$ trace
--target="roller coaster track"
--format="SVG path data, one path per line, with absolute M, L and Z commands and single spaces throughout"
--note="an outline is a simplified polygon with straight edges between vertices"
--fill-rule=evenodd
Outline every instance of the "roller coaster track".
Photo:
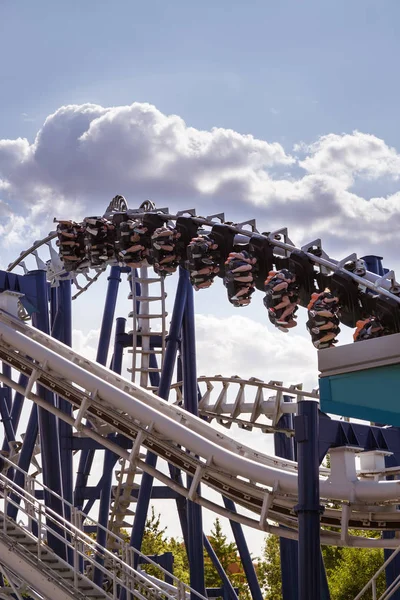
M 252 527 L 295 539 L 297 522 L 293 509 L 297 500 L 297 474 L 286 468 L 290 462 L 254 451 L 213 429 L 208 423 L 163 400 L 101 366 L 82 357 L 66 346 L 1 311 L 0 316 L 0 359 L 17 371 L 29 377 L 26 389 L 2 373 L 0 380 L 75 427 L 79 432 L 95 440 L 184 496 L 219 514 Z M 400 512 L 395 508 L 400 499 L 400 481 L 381 481 L 349 480 L 332 471 L 329 477 L 321 476 L 321 497 L 327 501 L 335 501 L 341 508 L 327 508 L 321 519 L 322 526 L 336 527 L 340 532 L 322 531 L 322 544 L 337 545 L 396 547 L 397 540 L 368 539 L 348 535 L 348 528 L 385 529 L 400 529 Z M 166 461 L 192 476 L 192 484 L 188 489 L 171 480 L 165 473 L 146 464 L 140 457 L 141 446 L 149 449 Z M 252 514 L 232 513 L 196 491 L 199 483 L 228 497 Z M 59 395 L 73 405 L 74 415 L 69 416 L 40 398 L 33 390 L 37 383 Z M 132 441 L 132 449 L 128 451 L 106 438 L 109 428 Z M 93 429 L 86 428 L 81 421 L 85 416 L 93 423 Z
M 202 393 L 199 405 L 199 414 L 207 417 L 209 421 L 214 419 L 220 424 L 228 428 L 235 422 L 241 428 L 250 430 L 254 427 L 259 428 L 264 432 L 280 432 L 290 434 L 289 430 L 277 426 L 279 420 L 283 414 L 291 414 L 296 412 L 296 402 L 306 398 L 318 400 L 319 396 L 317 389 L 310 392 L 304 391 L 301 384 L 292 385 L 288 387 L 283 386 L 282 382 L 275 381 L 265 382 L 256 378 L 244 379 L 238 376 L 227 377 L 220 375 L 213 376 L 202 376 L 197 379 L 201 390 L 204 383 L 207 389 Z M 175 390 L 176 396 L 175 404 L 179 406 L 183 404 L 182 381 L 172 385 L 171 389 Z M 273 391 L 275 395 L 265 399 L 265 392 Z M 263 417 L 271 421 L 271 425 L 260 422 Z M 290 396 L 291 402 L 283 402 L 283 396 Z M 248 419 L 239 419 L 243 415 L 249 415 Z
M 312 264 L 323 272 L 332 273 L 336 271 L 347 274 L 359 287 L 362 294 L 367 290 L 391 299 L 400 305 L 400 285 L 396 280 L 395 272 L 389 271 L 383 277 L 367 271 L 363 277 L 344 268 L 347 262 L 358 259 L 356 254 L 352 254 L 338 261 L 328 256 L 322 248 L 321 239 L 313 240 L 299 248 L 294 245 L 289 236 L 287 228 L 283 228 L 272 232 L 259 234 L 256 228 L 256 223 L 254 219 L 238 224 L 226 223 L 230 230 L 248 240 L 255 234 L 264 238 L 274 247 L 274 254 L 289 257 L 291 253 L 300 251 L 310 260 Z M 161 214 L 165 222 L 174 221 L 184 215 L 188 215 L 193 222 L 197 224 L 199 228 L 210 227 L 224 223 L 224 214 L 214 215 L 206 218 L 195 215 L 194 209 L 185 210 L 175 214 L 170 214 L 167 209 L 156 209 L 150 203 L 147 210 L 138 209 L 125 211 L 134 218 L 141 219 L 150 213 Z M 35 252 L 42 246 L 49 243 L 58 235 L 54 232 L 50 232 L 45 238 L 36 242 L 9 265 L 7 270 L 11 271 L 23 261 L 29 255 Z M 75 298 L 88 288 L 95 280 L 90 280 L 84 288 L 80 288 Z M 111 217 L 115 210 L 109 210 L 104 216 Z M 76 281 L 76 276 L 72 273 L 71 277 Z M 107 264 L 117 264 L 115 260 Z M 217 217 L 219 221 L 212 220 Z M 245 229 L 246 225 L 249 229 Z
M 35 256 L 39 264 L 43 263 L 42 266 L 47 269 L 50 280 L 52 284 L 57 278 L 64 277 L 69 275 L 64 269 L 59 269 L 55 271 L 51 268 L 51 261 L 44 263 L 37 257 L 37 251 L 45 246 L 50 247 L 50 254 L 56 251 L 51 246 L 51 242 L 57 238 L 57 232 L 50 232 L 46 237 L 33 243 L 28 249 L 24 251 L 11 263 L 7 266 L 7 272 L 12 272 L 17 266 L 24 267 L 24 260 L 31 255 Z M 101 274 L 105 272 L 106 268 L 106 267 L 98 269 L 94 276 L 90 277 L 84 272 L 79 273 L 86 278 L 87 282 L 85 285 L 81 286 L 77 280 L 77 275 L 75 274 L 70 275 L 77 288 L 79 290 L 72 296 L 72 300 L 76 299 L 84 292 L 88 290 L 91 285 L 98 281 Z

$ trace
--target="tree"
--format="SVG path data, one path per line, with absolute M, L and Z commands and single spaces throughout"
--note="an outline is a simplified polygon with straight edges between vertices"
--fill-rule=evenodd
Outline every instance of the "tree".
M 323 546 L 322 551 L 330 590 L 331 600 L 352 600 L 361 590 L 383 564 L 383 549 L 365 549 L 341 547 Z M 266 539 L 261 563 L 259 569 L 260 579 L 265 600 L 281 600 L 282 596 L 279 540 L 277 536 L 269 535 Z M 385 589 L 385 577 L 383 573 L 378 580 L 378 598 Z M 366 535 L 366 532 L 351 530 L 349 535 Z M 372 599 L 372 593 L 368 591 L 363 599 L 368 600 Z M 369 537 L 374 536 L 379 537 L 378 533 L 368 532 Z
M 361 590 L 382 565 L 384 561 L 382 549 L 371 549 L 349 548 L 347 547 L 342 549 L 341 555 L 335 569 L 331 570 L 328 576 L 329 584 L 331 595 L 331 600 L 352 600 Z M 378 597 L 380 597 L 386 588 L 385 581 L 385 574 L 381 573 L 377 583 Z M 372 596 L 371 590 L 364 594 L 363 600 L 370 600 Z
M 227 542 L 227 536 L 223 534 L 221 524 L 218 517 L 214 522 L 213 529 L 208 537 L 208 539 L 213 549 L 229 579 L 234 587 L 238 588 L 238 595 L 241 600 L 246 600 L 250 597 L 247 582 L 242 564 L 235 543 L 231 542 Z M 205 550 L 204 554 L 205 578 L 206 587 L 221 587 L 222 581 L 211 560 Z
M 166 533 L 167 528 L 161 528 L 161 514 L 156 515 L 153 506 L 151 506 L 151 514 L 147 520 L 142 545 L 141 552 L 147 556 L 156 555 L 161 555 L 167 552 L 172 552 L 174 559 L 174 575 L 185 583 L 189 583 L 189 576 L 188 561 L 185 547 L 182 541 L 176 540 L 172 538 L 167 538 Z M 160 571 L 155 567 L 151 565 L 143 565 L 144 570 L 148 573 L 160 578 Z
M 265 540 L 262 558 L 259 567 L 259 578 L 265 600 L 282 600 L 281 568 L 280 563 L 280 552 L 279 537 L 275 535 L 268 535 Z

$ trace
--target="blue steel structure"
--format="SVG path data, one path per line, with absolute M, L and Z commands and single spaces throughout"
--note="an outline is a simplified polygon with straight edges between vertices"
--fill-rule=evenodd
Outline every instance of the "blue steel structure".
M 299 415 L 294 419 L 295 441 L 275 433 L 276 455 L 298 460 L 299 478 L 299 500 L 297 508 L 299 527 L 299 542 L 281 539 L 283 600 L 317 600 L 329 598 L 324 570 L 321 566 L 320 531 L 319 466 L 329 449 L 346 445 L 357 446 L 365 450 L 380 449 L 393 452 L 387 459 L 387 466 L 400 465 L 400 437 L 398 429 L 335 421 L 319 411 L 316 402 L 302 401 L 299 405 Z M 103 472 L 95 488 L 87 485 L 96 450 L 103 449 L 100 444 L 91 440 L 72 437 L 72 426 L 58 420 L 43 408 L 33 404 L 19 456 L 19 467 L 28 472 L 39 432 L 44 483 L 52 490 L 87 513 L 99 501 L 98 523 L 106 528 L 110 512 L 113 470 L 118 457 L 110 451 L 105 449 Z M 203 532 L 201 506 L 181 497 L 164 486 L 153 486 L 153 477 L 144 472 L 139 491 L 133 489 L 132 496 L 138 497 L 130 543 L 140 550 L 151 498 L 175 499 L 189 558 L 191 585 L 197 591 L 205 595 L 203 548 L 209 553 L 223 582 L 222 590 L 208 590 L 211 598 L 216 593 L 233 600 L 237 595 Z M 176 364 L 180 352 L 185 409 L 197 416 L 199 395 L 197 384 L 193 291 L 187 271 L 180 267 L 175 300 L 161 375 L 150 373 L 151 383 L 158 388 L 158 396 L 168 399 Z M 22 304 L 32 316 L 32 325 L 71 346 L 72 330 L 71 283 L 69 279 L 61 280 L 58 288 L 49 288 L 45 271 L 35 271 L 23 276 L 0 272 L 0 291 L 8 290 L 22 292 Z M 113 266 L 110 271 L 97 352 L 97 361 L 104 366 L 107 362 L 122 272 L 129 270 Z M 15 440 L 24 400 L 22 394 L 14 393 L 4 384 L 1 389 L 0 410 L 5 435 L 3 451 L 7 450 Z M 232 527 L 253 600 L 262 600 L 262 595 L 241 525 L 232 521 Z M 117 317 L 111 367 L 116 373 L 121 373 L 124 349 L 132 343 L 125 331 L 125 318 Z M 40 390 L 41 398 L 66 412 L 71 410 L 70 405 L 46 390 Z M 45 494 L 44 502 L 61 516 L 69 517 L 56 497 Z M 65 547 L 56 536 L 50 536 L 49 545 L 60 557 L 65 557 Z M 365 257 L 370 270 L 383 274 L 380 257 Z M 72 455 L 76 450 L 81 452 L 74 489 Z M 129 440 L 111 433 L 109 438 L 125 448 L 131 449 Z M 400 569 L 400 564 L 394 563 L 386 576 L 389 584 Z M 292 416 L 281 418 L 279 427 L 291 429 L 293 424 Z M 98 528 L 96 541 L 105 546 L 105 529 Z M 157 456 L 149 451 L 146 458 L 147 465 L 156 466 Z M 180 482 L 182 476 L 176 467 L 170 466 L 171 477 Z M 15 483 L 23 486 L 23 474 L 16 470 L 14 474 Z M 225 507 L 234 512 L 235 506 L 229 498 L 223 498 Z M 99 568 L 94 575 L 96 584 L 102 584 L 102 573 Z M 26 386 L 27 378 L 22 375 L 20 379 L 21 386 Z M 17 508 L 12 507 L 9 514 L 16 518 Z M 298 573 L 292 567 L 296 560 L 299 566 Z M 187 488 L 191 487 L 192 479 L 188 477 Z M 103 559 L 99 554 L 97 560 L 100 565 Z M 127 600 L 123 591 L 120 600 Z M 171 568 L 171 557 L 167 557 L 168 563 Z M 10 367 L 3 365 L 4 373 Z M 400 598 L 399 591 L 393 598 Z

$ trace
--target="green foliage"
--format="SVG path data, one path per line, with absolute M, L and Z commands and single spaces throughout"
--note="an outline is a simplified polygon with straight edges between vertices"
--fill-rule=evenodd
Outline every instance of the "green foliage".
M 331 600 L 352 600 L 383 564 L 383 549 L 368 549 L 333 547 L 323 546 L 322 552 L 330 590 Z M 259 570 L 260 583 L 263 589 L 264 600 L 282 600 L 279 538 L 271 535 L 266 538 L 262 560 Z M 385 589 L 385 577 L 383 573 L 378 580 L 377 589 L 379 598 Z M 350 535 L 356 535 L 367 536 L 366 532 L 354 531 L 349 531 Z M 363 600 L 371 600 L 372 596 L 370 591 L 364 595 Z M 368 537 L 379 537 L 378 533 L 368 532 Z
M 282 594 L 281 572 L 280 561 L 280 551 L 279 538 L 274 535 L 268 535 L 265 541 L 262 558 L 259 567 L 259 579 L 261 588 L 264 596 L 264 600 L 282 600 Z
M 322 546 L 322 552 L 332 600 L 352 600 L 356 596 L 382 565 L 384 561 L 383 549 L 366 549 L 326 546 Z M 166 528 L 162 528 L 160 514 L 156 515 L 153 506 L 146 525 L 142 548 L 143 555 L 159 555 L 170 551 L 174 557 L 174 576 L 190 585 L 189 563 L 183 540 L 166 537 Z M 222 530 L 220 521 L 217 517 L 208 539 L 233 586 L 238 589 L 239 600 L 250 600 L 250 595 L 242 564 L 234 543 L 228 541 Z M 262 591 L 264 600 L 282 600 L 282 592 L 279 537 L 269 534 L 265 539 L 262 555 L 255 567 Z M 205 581 L 207 587 L 220 587 L 222 582 L 208 554 L 204 551 Z M 349 534 L 353 536 L 380 537 L 379 532 L 349 530 Z M 382 572 L 377 585 L 377 597 L 381 596 L 385 589 L 385 574 Z M 160 577 L 160 571 L 155 567 L 142 565 L 149 574 Z M 369 591 L 363 596 L 363 600 L 371 600 L 373 594 Z M 129 541 L 128 533 L 124 532 L 125 541 Z M 297 564 L 291 567 L 297 569 Z
M 365 585 L 383 564 L 383 550 L 379 549 L 371 549 L 343 548 L 335 569 L 332 569 L 328 575 L 329 584 L 331 595 L 331 600 L 353 600 Z M 385 589 L 385 576 L 383 572 L 378 581 L 378 596 L 379 598 Z M 363 600 L 371 600 L 372 596 L 371 591 L 367 591 L 363 597 Z
M 361 549 L 323 546 L 322 551 L 332 600 L 352 600 L 383 564 L 383 551 L 379 549 Z M 147 555 L 158 555 L 171 551 L 174 557 L 174 575 L 186 583 L 190 583 L 189 567 L 186 550 L 182 540 L 167 537 L 165 528 L 161 526 L 160 515 L 156 515 L 153 506 L 146 525 L 142 548 L 142 552 Z M 208 538 L 218 558 L 234 587 L 239 588 L 239 600 L 249 600 L 250 596 L 242 564 L 234 543 L 228 541 L 222 530 L 220 520 L 216 518 L 211 533 Z M 269 534 L 266 538 L 261 558 L 256 566 L 257 575 L 262 589 L 264 600 L 282 600 L 282 593 L 279 538 Z M 222 582 L 207 553 L 205 551 L 204 558 L 206 587 L 220 587 Z M 378 598 L 385 589 L 385 579 L 383 573 L 378 581 Z M 161 576 L 155 567 L 147 565 L 144 570 L 157 577 Z M 350 535 L 373 536 L 372 532 L 350 531 Z M 370 592 L 365 594 L 363 600 L 369 600 L 373 597 Z
M 186 550 L 182 540 L 166 537 L 166 528 L 162 528 L 160 514 L 156 515 L 152 506 L 150 515 L 146 523 L 146 527 L 142 545 L 142 553 L 148 555 L 158 555 L 168 552 L 172 552 L 174 559 L 174 576 L 190 585 L 190 577 L 188 560 Z M 238 588 L 238 593 L 240 600 L 251 600 L 245 575 L 235 544 L 227 541 L 227 536 L 223 534 L 219 518 L 214 521 L 213 529 L 208 537 L 210 543 L 213 549 L 234 587 Z M 207 587 L 220 587 L 222 582 L 208 554 L 204 550 L 205 583 Z M 144 570 L 159 578 L 160 574 L 155 567 L 147 565 Z
M 236 546 L 233 542 L 227 542 L 227 536 L 223 534 L 219 518 L 217 518 L 214 523 L 213 529 L 208 537 L 208 539 L 213 549 L 233 586 L 238 589 L 238 595 L 241 600 L 246 600 L 250 598 L 248 587 L 244 571 L 237 551 Z M 211 559 L 205 551 L 204 555 L 205 577 L 206 587 L 220 587 L 222 583 L 221 579 L 212 563 Z

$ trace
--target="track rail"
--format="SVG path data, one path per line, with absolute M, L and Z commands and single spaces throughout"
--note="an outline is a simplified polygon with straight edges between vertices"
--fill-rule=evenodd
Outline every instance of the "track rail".
M 395 274 L 392 270 L 382 277 L 367 271 L 363 277 L 343 268 L 348 261 L 357 259 L 356 253 L 339 260 L 333 259 L 323 251 L 320 239 L 313 240 L 299 248 L 290 239 L 287 228 L 283 228 L 269 233 L 259 233 L 256 228 L 255 220 L 250 220 L 244 223 L 238 224 L 224 223 L 224 214 L 204 218 L 196 215 L 193 209 L 181 211 L 176 214 L 170 214 L 168 209 L 155 209 L 153 205 L 149 205 L 149 210 L 142 209 L 126 210 L 127 214 L 139 220 L 150 213 L 157 213 L 162 215 L 166 222 L 175 221 L 180 216 L 188 215 L 199 227 L 212 227 L 222 223 L 228 226 L 234 232 L 245 239 L 249 239 L 254 234 L 260 235 L 268 240 L 273 245 L 275 254 L 287 257 L 293 252 L 302 251 L 313 265 L 326 272 L 333 272 L 338 271 L 344 273 L 355 281 L 362 292 L 367 289 L 391 299 L 400 305 L 400 285 L 396 280 Z M 36 242 L 9 265 L 7 270 L 11 271 L 28 256 L 58 236 L 55 232 L 50 232 L 45 238 Z M 91 280 L 88 285 L 73 296 L 76 298 L 91 285 Z M 310 250 L 317 246 L 319 256 Z M 105 213 L 105 216 L 112 217 L 113 211 Z M 118 263 L 114 260 L 107 263 L 114 265 Z M 212 220 L 217 216 L 219 221 Z M 250 230 L 245 228 L 250 226 Z
M 1 374 L 1 380 L 70 424 L 83 434 L 91 437 L 186 497 L 220 514 L 247 525 L 295 539 L 297 522 L 293 509 L 297 501 L 297 474 L 284 469 L 291 462 L 266 456 L 251 450 L 214 430 L 209 424 L 116 375 L 107 369 L 83 358 L 61 343 L 5 314 L 0 312 L 0 359 L 29 377 L 27 389 L 21 388 L 18 383 Z M 321 478 L 321 496 L 326 499 L 333 499 L 349 508 L 340 510 L 328 508 L 322 517 L 322 525 L 346 529 L 346 534 L 323 531 L 322 542 L 332 545 L 378 546 L 395 547 L 394 541 L 347 537 L 348 528 L 387 529 L 400 529 L 400 514 L 396 507 L 400 498 L 400 483 L 395 481 L 344 481 L 340 484 Z M 142 445 L 194 478 L 190 490 L 179 485 L 162 472 L 147 465 L 139 456 Z M 230 513 L 216 503 L 196 493 L 197 486 L 200 482 L 234 501 L 253 515 Z M 47 403 L 32 391 L 37 383 L 58 394 L 73 405 L 75 413 L 71 418 Z M 130 453 L 101 435 L 104 424 L 133 441 Z M 81 422 L 86 415 L 94 424 L 93 430 L 88 429 Z M 294 529 L 288 532 L 284 527 L 270 525 L 269 520 Z

